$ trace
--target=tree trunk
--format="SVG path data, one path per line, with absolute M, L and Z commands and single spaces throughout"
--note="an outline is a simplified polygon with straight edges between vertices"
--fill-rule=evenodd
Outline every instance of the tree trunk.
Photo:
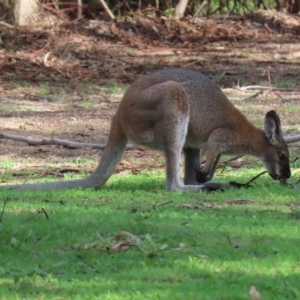
M 36 23 L 38 19 L 38 4 L 37 0 L 15 0 L 14 14 L 15 18 L 15 23 L 20 26 L 29 25 Z
M 176 18 L 180 18 L 184 16 L 184 12 L 185 12 L 188 2 L 188 0 L 179 0 L 179 2 L 176 6 L 175 12 L 175 16 Z
M 287 7 L 288 12 L 292 14 L 296 14 L 300 12 L 300 0 L 289 0 L 288 3 L 288 9 Z

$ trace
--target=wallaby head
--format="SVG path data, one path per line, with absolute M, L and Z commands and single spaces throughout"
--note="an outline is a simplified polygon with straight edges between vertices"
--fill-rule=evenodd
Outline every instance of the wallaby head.
M 197 182 L 204 183 L 210 180 L 213 176 L 219 159 L 222 154 L 229 154 L 240 153 L 249 154 L 258 157 L 262 161 L 271 177 L 275 180 L 279 180 L 283 182 L 291 176 L 291 173 L 289 163 L 289 152 L 282 133 L 280 120 L 276 112 L 272 110 L 266 114 L 264 124 L 264 130 L 259 129 L 252 124 L 245 118 L 240 118 L 240 112 L 237 111 L 232 114 L 231 125 L 232 127 L 230 131 L 226 125 L 225 129 L 218 128 L 215 132 L 214 137 L 211 142 L 208 142 L 206 147 L 207 151 L 205 164 L 202 166 L 198 163 L 195 170 Z M 213 136 L 213 131 L 209 136 Z
M 263 157 L 261 158 L 269 174 L 273 179 L 277 180 L 284 181 L 289 178 L 291 174 L 289 162 L 289 152 L 286 144 L 284 140 L 281 127 L 281 123 L 279 117 L 274 110 L 270 110 L 265 116 L 264 129 L 265 134 L 268 141 L 269 145 L 264 153 Z

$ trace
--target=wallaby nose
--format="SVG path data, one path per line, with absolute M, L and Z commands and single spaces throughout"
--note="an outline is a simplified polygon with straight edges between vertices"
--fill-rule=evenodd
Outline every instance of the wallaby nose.
M 287 179 L 291 177 L 291 172 L 289 168 L 285 175 L 286 180 Z
M 279 181 L 281 179 L 287 179 L 291 177 L 291 172 L 289 167 L 288 169 L 282 172 L 281 173 L 278 177 Z

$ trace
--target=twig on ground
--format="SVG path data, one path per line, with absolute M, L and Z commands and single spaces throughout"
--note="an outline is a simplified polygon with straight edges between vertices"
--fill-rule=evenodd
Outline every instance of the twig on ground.
M 243 188 L 241 187 L 248 188 L 252 186 L 250 184 L 262 175 L 268 172 L 266 171 L 264 171 L 255 176 L 247 182 L 245 183 L 239 183 L 235 181 L 231 181 L 229 182 L 230 186 L 238 189 Z
M 77 148 L 88 147 L 102 150 L 106 147 L 106 143 L 89 143 L 79 142 L 67 140 L 56 138 L 50 138 L 36 139 L 29 137 L 18 135 L 4 133 L 0 133 L 0 139 L 5 139 L 17 141 L 26 143 L 30 146 L 51 145 L 59 145 L 64 146 L 64 147 L 73 149 Z M 292 143 L 299 142 L 300 140 L 300 134 L 296 134 L 296 135 L 285 136 L 284 139 L 286 143 Z M 126 146 L 126 150 L 132 150 L 137 148 L 133 145 L 133 144 L 129 144 Z M 226 163 L 239 158 L 241 157 L 237 156 L 225 162 L 222 163 Z
M 31 146 L 48 145 L 59 145 L 64 146 L 68 148 L 76 148 L 89 147 L 98 149 L 102 150 L 106 147 L 106 143 L 86 143 L 67 140 L 57 138 L 53 138 L 33 139 L 34 138 L 18 135 L 8 134 L 4 133 L 0 133 L 0 139 L 7 139 L 26 143 Z M 135 148 L 133 144 L 128 144 L 126 148 L 127 150 L 131 150 Z
M 266 171 L 264 171 L 255 176 L 246 183 L 244 184 L 240 184 L 243 186 L 249 186 L 251 183 L 264 174 L 268 172 Z
M 258 92 L 253 95 L 250 96 L 245 98 L 244 101 L 248 101 L 249 100 L 257 97 L 258 95 L 263 94 L 263 91 L 262 90 Z
M 284 139 L 286 143 L 292 143 L 299 142 L 300 140 L 300 134 L 297 134 L 293 135 L 285 136 Z
M 4 213 L 6 204 L 7 204 L 8 200 L 8 199 L 7 197 L 4 201 L 1 214 L 0 219 L 0 223 L 2 223 Z
M 2 25 L 9 28 L 14 28 L 16 27 L 12 25 L 5 22 L 6 21 L 2 21 L 1 20 L 0 25 Z
M 0 21 L 6 20 L 4 19 L 7 17 L 7 13 L 5 13 L 0 17 Z
M 296 157 L 292 162 L 295 163 L 298 159 L 299 161 L 300 157 Z
M 229 236 L 227 234 L 227 239 L 231 247 L 232 246 L 233 248 L 233 245 Z
M 44 214 L 47 220 L 49 220 L 49 218 L 48 214 L 43 207 L 41 210 L 39 210 L 32 216 L 27 219 L 24 220 L 20 223 L 24 223 L 27 222 L 31 220 L 37 216 L 41 214 Z
M 158 204 L 153 204 L 153 208 L 157 208 L 163 206 L 173 203 L 174 201 L 171 200 L 166 202 Z
M 197 11 L 195 12 L 194 17 L 197 17 L 200 13 L 204 7 L 206 4 L 207 6 L 208 1 L 206 0 L 199 6 L 199 7 Z
M 82 0 L 77 0 L 78 5 L 77 12 L 77 18 L 80 19 L 82 18 Z
M 233 162 L 231 161 L 237 160 L 243 157 L 245 155 L 238 155 L 234 157 L 225 161 L 220 162 L 219 164 L 225 164 L 229 162 Z
M 272 85 L 270 73 L 270 67 L 268 67 L 268 79 L 270 87 L 270 89 L 272 89 Z
M 291 88 L 281 88 L 266 86 L 255 85 L 252 85 L 248 86 L 238 87 L 235 89 L 243 91 L 256 89 L 259 90 L 271 90 L 276 91 L 295 92 L 299 92 L 299 89 Z
M 99 0 L 103 7 L 104 8 L 111 19 L 114 20 L 115 18 L 114 14 L 113 14 L 109 8 L 104 0 Z

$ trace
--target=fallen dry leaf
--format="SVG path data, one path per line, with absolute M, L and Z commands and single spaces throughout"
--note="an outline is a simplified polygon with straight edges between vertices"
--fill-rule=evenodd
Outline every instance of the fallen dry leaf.
M 183 208 L 192 209 L 196 209 L 194 210 L 200 209 L 200 206 L 198 205 L 193 205 L 188 203 L 184 203 L 180 206 Z
M 115 26 L 117 25 L 113 24 L 110 26 L 110 30 L 113 35 L 118 35 L 119 33 L 119 29 Z
M 141 242 L 140 238 L 137 236 L 129 232 L 125 231 L 121 231 L 116 234 L 116 239 L 128 238 L 133 242 L 135 246 L 139 246 Z
M 120 242 L 116 244 L 111 247 L 111 250 L 115 252 L 121 251 L 125 251 L 129 249 L 132 245 L 131 245 L 127 242 Z
M 125 231 L 119 231 L 115 236 L 117 240 L 123 239 L 127 239 L 125 241 L 121 241 L 115 244 L 111 247 L 111 250 L 115 252 L 124 251 L 125 251 L 131 248 L 131 247 L 135 247 L 140 245 L 141 241 L 139 237 L 129 232 Z

